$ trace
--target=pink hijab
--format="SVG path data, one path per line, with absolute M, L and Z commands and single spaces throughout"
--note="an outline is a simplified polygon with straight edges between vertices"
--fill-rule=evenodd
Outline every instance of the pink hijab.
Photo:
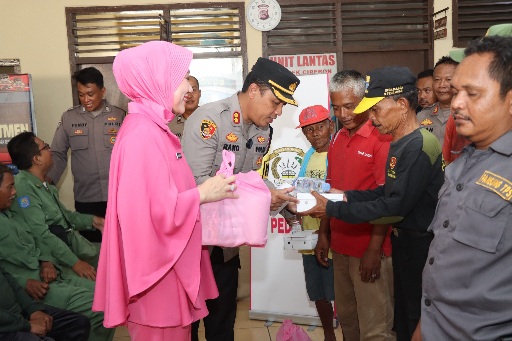
M 120 90 L 124 94 L 135 103 L 140 103 L 149 106 L 154 110 L 163 114 L 162 118 L 167 122 L 171 121 L 174 116 L 172 112 L 174 94 L 189 70 L 189 66 L 193 56 L 190 50 L 167 42 L 159 41 L 152 41 L 120 52 L 116 57 L 113 64 L 113 72 Z
M 201 258 L 201 228 L 199 208 L 199 194 L 191 171 L 184 157 L 176 157 L 182 154 L 181 145 L 178 138 L 170 132 L 166 123 L 174 117 L 172 110 L 174 94 L 186 75 L 192 56 L 189 50 L 169 43 L 155 41 L 122 51 L 115 59 L 113 69 L 120 90 L 133 101 L 129 105 L 129 112 L 120 129 L 112 154 L 109 178 L 108 204 L 98 269 L 93 310 L 105 312 L 104 325 L 110 327 L 125 323 L 129 315 L 132 322 L 155 326 L 187 325 L 198 318 L 194 313 L 199 309 L 205 312 L 204 299 L 215 297 L 216 289 L 207 252 L 205 258 Z M 173 281 L 164 296 L 156 293 L 163 280 Z

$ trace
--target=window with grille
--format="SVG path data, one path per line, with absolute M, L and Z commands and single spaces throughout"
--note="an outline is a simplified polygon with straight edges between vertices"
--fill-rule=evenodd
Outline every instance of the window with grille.
M 242 87 L 243 76 L 247 73 L 247 63 L 245 21 L 245 10 L 243 2 L 224 3 L 194 3 L 130 6 L 92 7 L 82 7 L 66 8 L 69 53 L 72 73 L 86 66 L 94 66 L 102 70 L 103 76 L 111 79 L 110 88 L 117 86 L 111 74 L 111 64 L 119 51 L 150 41 L 162 40 L 186 47 L 193 51 L 194 57 L 190 69 L 192 74 L 200 80 L 202 91 L 201 103 L 222 98 Z M 78 104 L 76 95 L 73 101 Z
M 452 20 L 453 26 L 453 34 L 454 46 L 459 47 L 465 47 L 470 40 L 484 36 L 488 28 L 493 25 L 512 22 L 512 1 L 496 0 L 453 0 L 453 16 Z

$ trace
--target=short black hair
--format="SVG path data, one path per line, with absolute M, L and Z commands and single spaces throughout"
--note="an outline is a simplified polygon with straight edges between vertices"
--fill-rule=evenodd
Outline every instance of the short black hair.
M 189 75 L 188 78 L 193 78 L 195 80 L 198 85 L 198 90 L 200 87 L 200 85 L 198 80 L 195 76 Z
M 3 182 L 4 174 L 7 173 L 13 174 L 13 170 L 9 167 L 3 164 L 0 164 L 0 186 Z
M 459 63 L 451 58 L 452 57 L 447 56 L 443 56 L 437 61 L 434 67 L 434 69 L 438 67 L 437 66 L 445 64 L 448 65 L 452 65 L 456 67 Z
M 246 77 L 244 81 L 242 89 L 242 93 L 246 93 L 250 85 L 254 83 L 258 85 L 260 88 L 260 92 L 262 96 L 265 91 L 270 89 L 270 87 L 268 83 L 262 80 L 253 74 L 252 70 Z
M 17 166 L 18 169 L 23 170 L 29 169 L 32 165 L 32 159 L 35 155 L 39 154 L 39 147 L 35 141 L 36 136 L 33 132 L 29 132 L 25 131 L 17 135 L 11 139 L 8 143 L 7 148 L 13 164 Z
M 88 67 L 78 71 L 73 75 L 73 79 L 74 79 L 78 82 L 84 85 L 91 83 L 96 84 L 99 89 L 102 89 L 104 86 L 104 81 L 102 73 L 97 69 L 93 67 Z
M 512 37 L 494 36 L 487 36 L 478 40 L 470 41 L 464 52 L 466 57 L 475 53 L 480 54 L 489 53 L 493 55 L 493 58 L 488 67 L 488 73 L 491 79 L 496 80 L 500 85 L 500 97 L 504 98 L 509 91 L 512 90 Z
M 433 77 L 433 74 L 434 70 L 432 69 L 427 69 L 425 70 L 420 72 L 417 76 L 417 78 L 418 80 L 422 78 Z

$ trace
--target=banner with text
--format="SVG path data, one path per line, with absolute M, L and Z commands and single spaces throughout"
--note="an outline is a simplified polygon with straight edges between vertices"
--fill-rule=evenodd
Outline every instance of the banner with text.
M 326 53 L 322 54 L 311 54 L 289 55 L 279 55 L 271 56 L 268 58 L 284 66 L 296 75 L 298 76 L 320 74 L 328 74 L 329 80 L 337 71 L 337 61 L 335 53 Z

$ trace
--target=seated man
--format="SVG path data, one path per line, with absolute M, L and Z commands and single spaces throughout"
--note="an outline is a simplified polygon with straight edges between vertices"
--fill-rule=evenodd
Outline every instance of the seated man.
M 114 335 L 114 329 L 107 329 L 103 327 L 103 313 L 92 312 L 91 308 L 94 294 L 94 282 L 80 277 L 72 272 L 61 272 L 61 267 L 53 265 L 50 261 L 53 255 L 45 256 L 35 245 L 32 231 L 18 213 L 10 210 L 10 208 L 16 197 L 16 190 L 14 186 L 14 177 L 11 169 L 4 165 L 0 165 L 0 266 L 7 271 L 26 292 L 34 299 L 55 307 L 83 314 L 89 318 L 91 325 L 90 341 L 112 340 Z M 5 291 L 2 291 L 2 303 L 5 299 Z
M 34 341 L 43 340 L 47 341 L 54 340 L 63 340 L 86 341 L 89 335 L 90 325 L 88 318 L 84 315 L 60 309 L 40 303 L 30 298 L 12 277 L 12 276 L 0 268 L 0 290 L 2 293 L 2 299 L 0 302 L 0 341 Z
M 94 267 L 97 263 L 98 250 L 95 246 L 73 231 L 75 229 L 83 230 L 95 228 L 102 230 L 104 219 L 99 217 L 67 210 L 59 200 L 57 187 L 46 183 L 47 174 L 53 163 L 52 154 L 49 146 L 31 132 L 23 132 L 11 139 L 8 144 L 8 150 L 13 162 L 20 171 L 15 180 L 18 193 L 18 199 L 12 210 L 16 211 L 24 218 L 31 230 L 37 246 L 43 254 L 47 255 L 53 253 L 55 263 L 71 268 L 80 276 L 90 279 L 95 280 L 96 273 Z M 90 249 L 88 259 L 77 252 L 78 246 Z M 60 229 L 64 235 L 63 240 L 50 232 L 50 227 Z M 70 248 L 66 244 L 74 244 Z M 70 239 L 66 243 L 66 237 Z

